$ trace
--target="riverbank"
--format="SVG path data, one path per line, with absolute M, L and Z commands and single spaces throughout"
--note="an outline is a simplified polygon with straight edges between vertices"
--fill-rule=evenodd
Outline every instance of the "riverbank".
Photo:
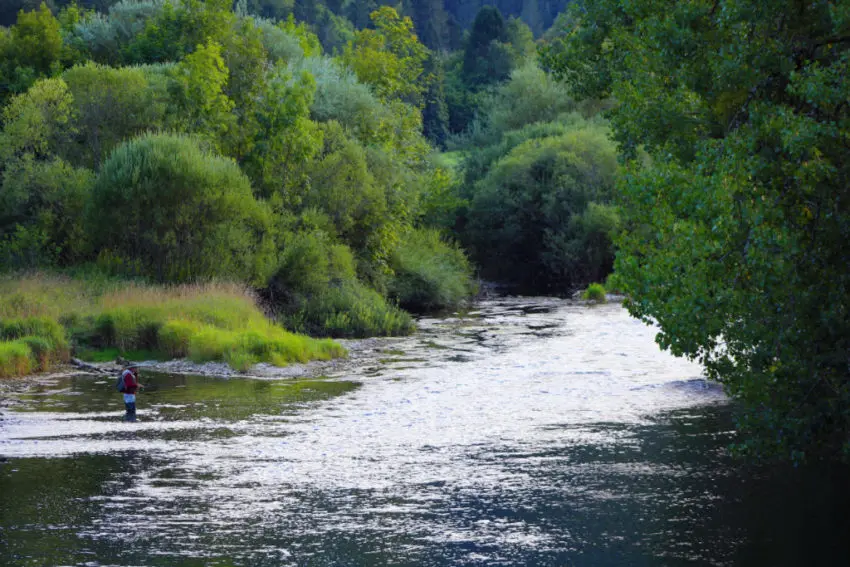
M 372 359 L 386 347 L 389 338 L 370 338 L 368 339 L 339 339 L 335 341 L 345 350 L 346 356 L 323 360 L 319 359 L 302 362 L 296 362 L 281 366 L 260 362 L 243 369 L 236 369 L 226 363 L 213 361 L 197 362 L 184 358 L 165 360 L 132 360 L 140 366 L 142 372 L 152 372 L 179 375 L 203 376 L 215 378 L 252 378 L 277 379 L 313 378 L 337 372 L 345 365 L 357 365 L 360 360 Z M 125 367 L 116 361 L 100 362 L 77 361 L 53 372 L 50 377 L 86 374 L 115 376 Z
M 160 286 L 125 281 L 73 279 L 51 274 L 32 274 L 0 279 L 0 379 L 58 370 L 72 357 L 104 362 L 115 358 L 171 360 L 185 359 L 194 364 L 216 363 L 241 372 L 261 363 L 282 367 L 316 360 L 327 361 L 347 356 L 346 348 L 331 339 L 316 339 L 290 332 L 272 321 L 261 308 L 256 297 L 248 288 L 235 284 L 212 283 L 200 285 Z

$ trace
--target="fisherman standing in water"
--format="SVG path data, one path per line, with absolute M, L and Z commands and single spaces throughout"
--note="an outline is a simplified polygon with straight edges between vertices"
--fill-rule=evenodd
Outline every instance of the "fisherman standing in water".
M 136 422 L 136 393 L 139 388 L 144 386 L 138 382 L 138 365 L 130 363 L 122 373 L 123 387 L 123 394 L 126 412 L 124 420 L 130 422 Z

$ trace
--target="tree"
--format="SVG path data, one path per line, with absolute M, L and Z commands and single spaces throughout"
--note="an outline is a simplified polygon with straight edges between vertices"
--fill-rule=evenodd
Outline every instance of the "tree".
M 378 7 L 377 3 L 373 0 L 360 0 L 362 1 L 349 2 L 346 9 L 346 15 L 348 20 L 353 24 L 356 29 L 365 29 L 370 23 L 370 16 Z
M 199 46 L 211 41 L 221 42 L 233 27 L 236 17 L 231 10 L 232 0 L 186 0 L 178 3 L 166 2 L 161 10 L 155 11 L 153 17 L 145 20 L 145 27 L 124 49 L 124 57 L 130 63 L 176 62 Z
M 531 27 L 519 18 L 511 17 L 506 24 L 506 30 L 507 42 L 510 46 L 513 58 L 514 64 L 518 65 L 530 58 L 536 56 L 537 51 L 534 39 L 534 34 Z
M 29 12 L 20 11 L 16 25 L 11 28 L 12 54 L 18 65 L 32 67 L 39 75 L 45 75 L 50 71 L 53 64 L 59 60 L 62 50 L 62 40 L 59 21 L 55 18 L 46 4 L 41 3 L 39 9 Z
M 424 136 L 436 146 L 444 148 L 448 134 L 449 120 L 449 109 L 446 101 L 445 84 L 445 74 L 442 59 L 433 55 L 429 60 L 428 65 L 431 78 L 425 98 L 422 115 Z
M 508 38 L 504 19 L 497 8 L 490 6 L 483 6 L 476 17 L 464 50 L 463 61 L 463 74 L 465 82 L 472 88 L 477 88 L 507 79 L 513 64 L 510 48 L 506 45 Z
M 492 93 L 483 99 L 479 112 L 481 119 L 487 126 L 486 135 L 491 138 L 497 138 L 506 132 L 536 123 L 552 122 L 560 116 L 575 110 L 576 104 L 565 85 L 540 69 L 534 61 L 516 69 L 512 72 L 509 80 L 495 88 Z
M 73 167 L 57 157 L 44 162 L 25 158 L 17 162 L 4 173 L 0 192 L 0 262 L 6 269 L 63 266 L 68 266 L 84 258 L 85 240 L 83 213 L 95 176 L 89 169 Z
M 207 44 L 198 46 L 194 53 L 187 56 L 179 65 L 177 75 L 180 87 L 179 98 L 187 131 L 207 136 L 213 141 L 220 144 L 220 140 L 225 136 L 233 125 L 233 102 L 225 92 L 229 74 L 228 69 L 221 55 L 221 45 L 210 40 Z
M 73 134 L 56 150 L 74 164 L 95 168 L 99 166 L 111 150 L 123 141 L 149 130 L 158 130 L 170 125 L 169 112 L 170 99 L 168 89 L 170 79 L 164 71 L 142 66 L 115 68 L 90 63 L 68 69 L 63 75 L 73 99 Z
M 633 160 L 620 186 L 626 230 L 620 240 L 616 269 L 633 315 L 660 325 L 658 344 L 676 354 L 701 361 L 710 378 L 720 381 L 746 410 L 738 423 L 745 435 L 742 447 L 759 455 L 793 458 L 850 456 L 850 376 L 846 357 L 850 346 L 850 255 L 846 243 L 850 233 L 847 181 L 850 176 L 850 107 L 846 104 L 850 93 L 850 6 L 840 3 L 732 1 L 628 2 L 611 0 L 581 4 L 573 29 L 549 50 L 551 66 L 587 93 L 610 94 L 620 103 L 611 113 L 615 135 L 628 158 L 648 150 L 653 160 Z M 599 64 L 599 73 L 581 73 L 587 63 Z
M 422 38 L 422 42 L 430 49 L 436 51 L 447 49 L 449 40 L 448 15 L 444 8 L 442 0 L 410 0 L 412 19 L 415 23 L 418 36 Z
M 615 146 L 608 140 L 605 128 L 586 126 L 558 136 L 530 139 L 518 145 L 491 166 L 485 177 L 478 182 L 469 209 L 466 236 L 486 276 L 518 284 L 528 291 L 566 293 L 610 272 L 613 253 L 609 240 L 603 252 L 581 247 L 586 240 L 592 239 L 604 224 L 587 217 L 590 203 L 610 202 L 617 170 Z
M 73 99 L 62 79 L 44 79 L 37 82 L 25 93 L 14 97 L 3 111 L 3 129 L 0 133 L 0 259 L 5 267 L 29 267 L 71 263 L 83 247 L 81 211 L 87 196 L 93 176 L 89 171 L 72 167 L 54 155 L 55 148 L 69 138 L 72 129 Z
M 0 27 L 0 108 L 4 105 L 10 95 L 26 91 L 39 77 L 44 77 L 60 64 L 63 48 L 60 23 L 52 14 L 46 4 L 42 3 L 39 8 L 28 12 L 21 10 L 18 15 L 17 23 L 7 32 Z
M 163 282 L 182 282 L 218 278 L 241 280 L 263 285 L 274 268 L 274 244 L 271 231 L 271 219 L 267 207 L 254 199 L 248 179 L 234 162 L 204 150 L 192 139 L 176 135 L 146 134 L 117 147 L 103 165 L 96 180 L 86 221 L 90 237 L 101 264 L 126 274 L 141 275 Z
M 165 4 L 160 0 L 136 0 L 131 2 L 121 2 L 110 7 L 107 13 L 87 11 L 81 14 L 81 19 L 65 33 L 65 42 L 84 52 L 92 60 L 103 64 L 118 65 L 140 54 L 131 52 L 128 47 L 145 29 L 152 20 L 159 20 L 163 11 L 173 15 L 173 5 Z
M 342 59 L 355 73 L 360 81 L 373 86 L 377 95 L 383 100 L 399 99 L 419 105 L 427 82 L 424 76 L 424 64 L 428 56 L 428 49 L 421 44 L 413 30 L 413 21 L 408 17 L 401 18 L 393 8 L 385 6 L 371 14 L 371 19 L 376 29 L 365 29 L 357 33 L 356 37 L 344 50 Z
M 246 158 L 244 168 L 253 181 L 255 190 L 265 198 L 272 198 L 276 204 L 290 208 L 299 206 L 308 182 L 308 167 L 321 148 L 323 137 L 319 126 L 310 119 L 310 109 L 315 91 L 315 81 L 309 73 L 303 72 L 296 82 L 283 66 L 277 70 L 275 76 L 270 80 L 257 116 L 259 128 L 250 153 Z
M 231 123 L 226 135 L 224 146 L 228 155 L 240 161 L 250 152 L 258 129 L 257 117 L 263 94 L 266 88 L 267 74 L 267 54 L 263 45 L 261 33 L 251 19 L 241 19 L 232 23 L 230 28 L 220 36 L 222 48 L 221 53 L 227 72 L 227 80 L 223 87 L 223 92 L 233 104 Z
M 25 93 L 14 97 L 3 110 L 3 130 L 0 136 L 0 167 L 5 169 L 17 159 L 46 159 L 52 156 L 52 151 L 60 141 L 68 136 L 73 112 L 73 98 L 64 79 L 42 79 Z
M 304 200 L 304 206 L 322 211 L 330 218 L 337 235 L 356 252 L 364 253 L 376 245 L 376 239 L 380 237 L 382 227 L 388 224 L 386 196 L 369 170 L 366 151 L 357 142 L 346 137 L 338 124 L 330 123 L 325 129 L 325 146 L 323 155 L 312 166 L 310 189 Z

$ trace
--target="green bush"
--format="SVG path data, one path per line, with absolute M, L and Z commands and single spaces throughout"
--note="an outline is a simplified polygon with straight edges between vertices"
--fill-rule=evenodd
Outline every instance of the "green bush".
M 597 283 L 593 283 L 586 288 L 582 294 L 582 299 L 586 300 L 604 302 L 606 299 L 606 291 L 602 284 Z
M 377 292 L 357 281 L 330 288 L 306 300 L 296 309 L 282 316 L 285 326 L 298 331 L 320 336 L 346 337 L 391 336 L 408 334 L 416 328 L 409 314 L 388 302 Z
M 279 266 L 268 287 L 279 303 L 292 302 L 296 296 L 310 296 L 321 292 L 331 286 L 356 280 L 354 257 L 350 249 L 346 245 L 334 243 L 326 232 L 316 231 L 288 234 L 283 239 Z
M 267 207 L 254 199 L 249 182 L 234 161 L 204 151 L 193 139 L 176 135 L 147 134 L 118 146 L 103 165 L 96 181 L 87 221 L 90 235 L 102 262 L 116 270 L 144 276 L 163 282 L 179 282 L 218 278 L 264 283 L 273 267 L 274 246 L 271 236 L 271 217 Z
M 60 346 L 67 345 L 64 328 L 55 320 L 48 317 L 29 317 L 23 318 L 7 319 L 0 321 L 0 339 L 8 340 L 13 339 L 18 339 L 27 336 L 40 336 L 45 338 L 55 345 Z
M 414 311 L 423 312 L 454 307 L 476 292 L 470 265 L 464 253 L 458 247 L 443 240 L 439 232 L 435 230 L 422 229 L 412 231 L 405 236 L 391 256 L 390 264 L 395 273 L 389 284 L 389 293 L 403 308 Z

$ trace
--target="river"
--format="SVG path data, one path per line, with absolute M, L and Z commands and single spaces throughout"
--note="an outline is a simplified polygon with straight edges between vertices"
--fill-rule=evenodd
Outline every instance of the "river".
M 122 423 L 122 400 L 109 380 L 87 375 L 45 378 L 26 388 L 6 388 L 0 406 L 0 565 L 159 566 L 406 566 L 527 565 L 531 566 L 850 565 L 850 494 L 846 469 L 759 467 L 734 459 L 727 449 L 734 440 L 733 407 L 718 388 L 703 381 L 699 366 L 658 350 L 653 329 L 633 319 L 617 304 L 591 306 L 555 299 L 497 297 L 462 315 L 421 320 L 415 337 L 379 340 L 325 377 L 297 380 L 219 378 L 143 373 L 138 423 Z

